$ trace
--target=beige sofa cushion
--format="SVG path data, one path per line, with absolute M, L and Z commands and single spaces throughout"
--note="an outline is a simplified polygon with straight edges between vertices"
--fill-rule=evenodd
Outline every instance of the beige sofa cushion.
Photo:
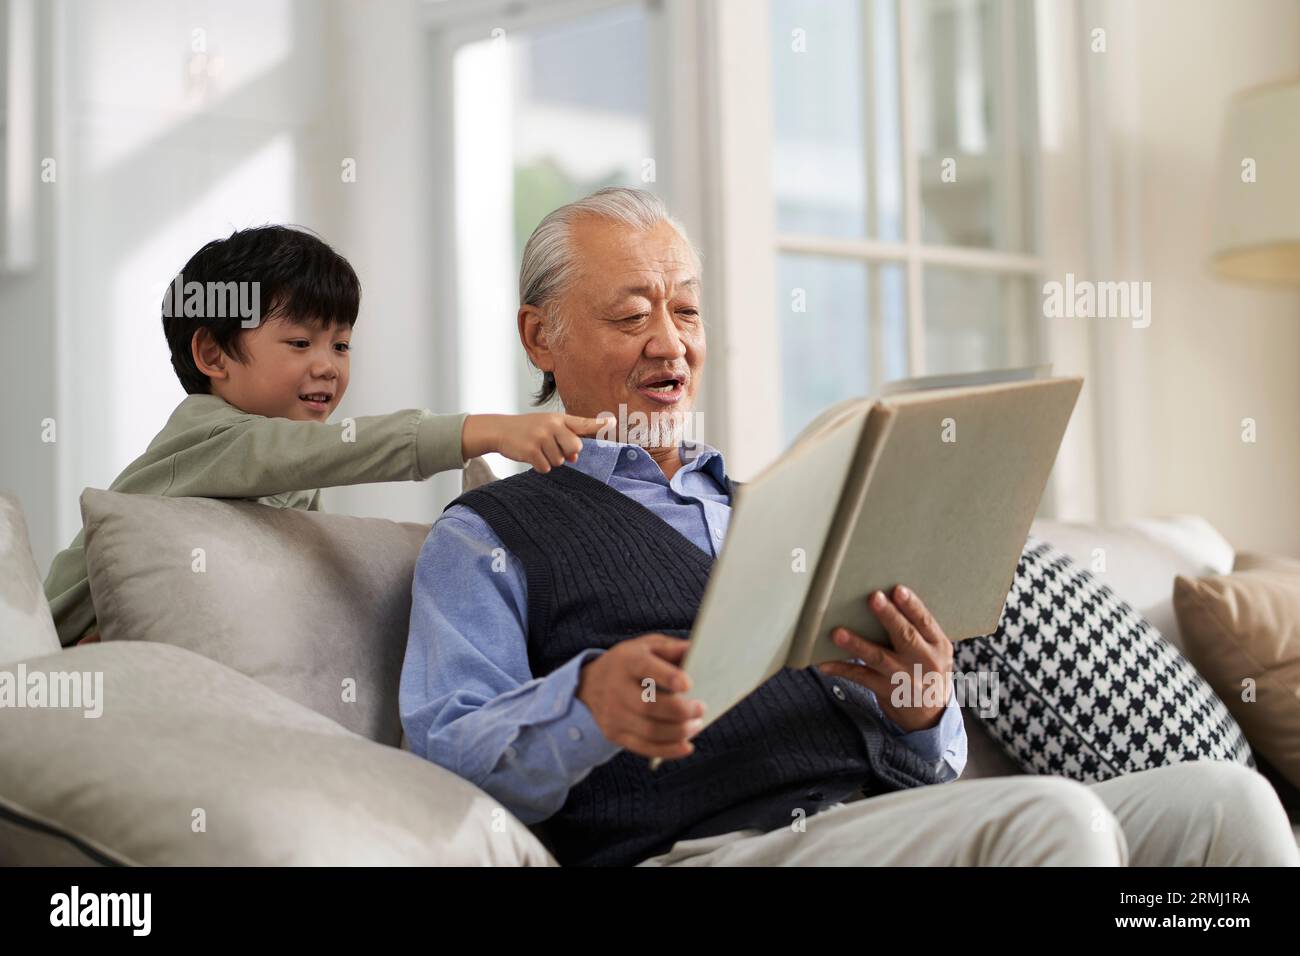
M 1259 567 L 1260 562 L 1247 558 L 1243 563 L 1252 569 L 1202 578 L 1177 577 L 1175 581 L 1174 603 L 1190 660 L 1214 688 L 1239 723 L 1252 747 L 1262 753 L 1269 763 L 1291 783 L 1300 787 L 1300 571 Z M 1243 681 L 1254 681 L 1255 700 L 1243 700 Z
M 31 553 L 26 523 L 16 497 L 0 493 L 0 664 L 41 656 L 59 651 L 60 645 L 45 596 L 41 579 Z
M 1024 774 L 1023 770 L 992 735 L 979 718 L 974 713 L 962 713 L 967 737 L 967 760 L 959 779 L 966 780 Z
M 1176 574 L 1192 577 L 1226 573 L 1232 568 L 1233 548 L 1205 519 L 1192 515 L 1176 515 L 1132 521 L 1121 525 L 1088 524 L 1039 519 L 1032 524 L 1031 533 L 1062 550 L 1135 609 L 1181 652 L 1183 643 L 1172 601 L 1173 581 Z
M 81 496 L 90 589 L 104 642 L 131 640 L 172 644 L 221 662 L 372 740 L 397 747 L 402 735 L 397 694 L 407 638 L 414 566 L 430 526 L 277 508 L 250 502 L 137 495 L 87 489 Z
M 1256 552 L 1237 552 L 1232 570 L 1236 572 L 1252 570 L 1262 570 L 1283 571 L 1300 575 L 1300 560 L 1283 556 L 1265 554 Z
M 77 709 L 26 708 L 7 711 L 0 739 L 0 864 L 107 863 L 159 865 L 556 865 L 538 839 L 494 799 L 446 770 L 406 752 L 373 743 L 248 678 L 184 649 L 144 642 L 113 642 L 72 647 L 58 654 L 0 668 L 12 672 L 102 674 L 102 716 L 87 718 Z

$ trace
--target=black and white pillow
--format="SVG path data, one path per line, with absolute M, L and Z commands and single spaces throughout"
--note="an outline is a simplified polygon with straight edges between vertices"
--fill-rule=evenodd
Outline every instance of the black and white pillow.
M 988 718 L 969 708 L 1025 772 L 1092 782 L 1159 766 L 1199 759 L 1218 759 L 1256 766 L 1243 732 L 1220 699 L 1184 656 L 1126 602 L 1054 546 L 1029 536 L 995 633 L 955 643 L 955 668 L 961 673 L 997 671 L 998 713 Z

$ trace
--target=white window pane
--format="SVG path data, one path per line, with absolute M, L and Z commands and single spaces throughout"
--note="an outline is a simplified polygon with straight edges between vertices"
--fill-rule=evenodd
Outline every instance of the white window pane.
M 461 406 L 480 412 L 526 412 L 541 377 L 526 363 L 516 332 L 518 259 L 528 236 L 546 212 L 607 185 L 632 185 L 654 190 L 657 172 L 647 164 L 654 159 L 647 56 L 648 27 L 643 4 L 632 3 L 526 30 L 513 30 L 459 47 L 454 58 L 457 301 Z M 520 467 L 493 454 L 488 461 L 499 475 Z
M 874 265 L 848 260 L 801 255 L 781 255 L 778 261 L 777 307 L 782 337 L 782 395 L 784 436 L 787 443 L 824 408 L 846 398 L 869 394 L 885 381 L 906 376 L 907 336 L 905 313 L 905 279 L 902 266 Z
M 1022 81 L 1024 65 L 1033 63 L 1032 10 L 1027 0 L 917 0 L 909 5 L 914 90 L 912 123 L 921 201 L 922 240 L 926 243 L 1030 252 L 1034 165 L 1028 147 L 1032 142 L 1032 86 Z M 1016 75 L 1007 83 L 1002 71 L 1015 69 Z
M 925 374 L 943 374 L 1022 366 L 1035 362 L 1034 337 L 1037 326 L 1034 320 L 1031 280 L 1025 277 L 963 271 L 932 266 L 924 271 L 925 345 Z
M 778 231 L 847 238 L 901 239 L 903 221 L 896 4 L 891 0 L 772 0 L 772 95 L 774 130 L 773 176 Z
M 556 207 L 608 185 L 629 185 L 653 190 L 658 173 L 649 164 L 653 157 L 648 87 L 646 14 L 643 6 L 633 3 L 514 36 L 514 137 L 516 240 L 517 254 L 540 219 Z

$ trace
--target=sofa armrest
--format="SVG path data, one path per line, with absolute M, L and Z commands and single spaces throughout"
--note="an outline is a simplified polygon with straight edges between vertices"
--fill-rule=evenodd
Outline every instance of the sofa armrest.
M 155 643 L 123 641 L 74 647 L 51 656 L 0 666 L 0 680 L 33 703 L 33 685 L 79 684 L 87 694 L 76 707 L 29 706 L 6 708 L 0 743 L 0 863 L 82 862 L 157 865 L 556 865 L 538 839 L 495 800 L 459 777 L 407 752 L 372 742 L 216 662 L 179 648 Z M 55 675 L 84 675 L 80 681 L 53 681 Z

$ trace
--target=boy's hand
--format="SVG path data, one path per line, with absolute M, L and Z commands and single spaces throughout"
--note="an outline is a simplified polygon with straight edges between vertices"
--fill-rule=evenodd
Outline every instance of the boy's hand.
M 604 428 L 615 428 L 616 420 L 612 418 L 592 419 L 558 413 L 533 413 L 520 415 L 468 415 L 462 433 L 462 457 L 467 460 L 489 452 L 497 452 L 510 459 L 531 464 L 538 471 L 544 473 L 569 461 L 576 461 L 581 448 L 580 436 L 595 436 Z

